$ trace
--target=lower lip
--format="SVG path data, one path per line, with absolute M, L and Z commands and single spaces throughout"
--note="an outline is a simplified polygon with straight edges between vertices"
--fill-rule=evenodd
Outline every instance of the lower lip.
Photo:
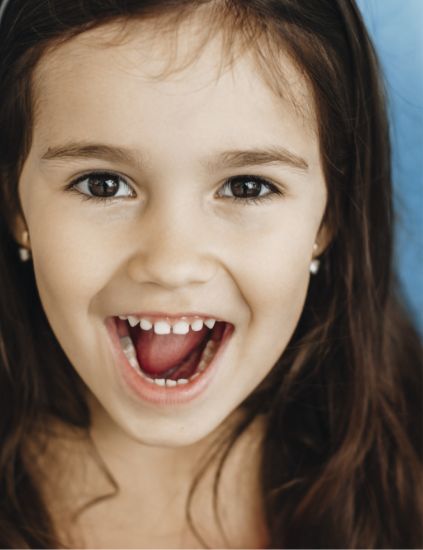
M 108 318 L 105 323 L 111 340 L 114 354 L 117 360 L 118 371 L 125 384 L 137 397 L 146 402 L 163 407 L 186 404 L 191 402 L 204 393 L 211 383 L 218 371 L 222 355 L 234 330 L 232 325 L 227 324 L 218 349 L 211 362 L 203 372 L 193 380 L 188 382 L 187 384 L 170 387 L 163 387 L 146 381 L 129 363 L 122 349 L 114 318 Z

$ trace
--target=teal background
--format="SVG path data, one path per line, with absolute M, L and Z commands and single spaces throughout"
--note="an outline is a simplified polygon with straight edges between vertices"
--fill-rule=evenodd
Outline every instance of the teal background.
M 397 219 L 396 242 L 396 258 L 397 270 L 407 303 L 415 318 L 421 333 L 423 336 L 423 0 L 356 0 L 364 18 L 382 64 L 388 96 L 393 152 L 393 170 Z

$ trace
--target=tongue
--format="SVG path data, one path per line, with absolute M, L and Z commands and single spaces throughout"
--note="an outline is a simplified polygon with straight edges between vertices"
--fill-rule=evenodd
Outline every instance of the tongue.
M 176 366 L 192 352 L 204 339 L 210 331 L 205 327 L 200 331 L 196 332 L 190 331 L 185 335 L 177 335 L 172 333 L 167 335 L 156 335 L 153 330 L 147 331 L 141 330 L 137 327 L 131 330 L 131 334 L 136 350 L 138 361 L 142 369 L 150 374 L 158 374 L 163 373 Z

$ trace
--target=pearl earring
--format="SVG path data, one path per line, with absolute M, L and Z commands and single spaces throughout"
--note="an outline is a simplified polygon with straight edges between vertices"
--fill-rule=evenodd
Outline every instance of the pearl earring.
M 320 260 L 314 257 L 310 263 L 309 269 L 311 274 L 315 275 L 318 273 L 320 266 Z M 314 243 L 313 248 L 314 253 L 318 248 L 318 244 L 316 243 Z
M 320 266 L 320 260 L 316 259 L 313 259 L 310 264 L 309 271 L 310 269 L 310 273 L 314 275 L 318 273 Z
M 31 258 L 31 253 L 29 248 L 21 247 L 19 247 L 19 254 L 21 262 L 26 262 L 30 260 Z M 29 242 L 29 234 L 27 230 L 24 230 L 22 234 L 22 241 L 26 246 Z

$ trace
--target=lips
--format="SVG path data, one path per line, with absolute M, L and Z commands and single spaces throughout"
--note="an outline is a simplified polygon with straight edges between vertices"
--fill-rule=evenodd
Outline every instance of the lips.
M 204 391 L 216 373 L 220 358 L 234 329 L 231 323 L 220 321 L 209 315 L 189 314 L 176 315 L 144 314 L 130 314 L 108 319 L 106 323 L 118 360 L 119 370 L 125 383 L 144 400 L 161 405 L 188 402 Z M 146 336 L 152 339 L 157 347 L 151 354 L 150 359 L 159 358 L 164 363 L 145 371 L 139 361 L 145 351 L 140 352 L 139 347 L 146 346 Z M 160 347 L 166 347 L 166 340 L 176 345 L 175 364 L 168 368 L 172 350 L 161 351 Z

